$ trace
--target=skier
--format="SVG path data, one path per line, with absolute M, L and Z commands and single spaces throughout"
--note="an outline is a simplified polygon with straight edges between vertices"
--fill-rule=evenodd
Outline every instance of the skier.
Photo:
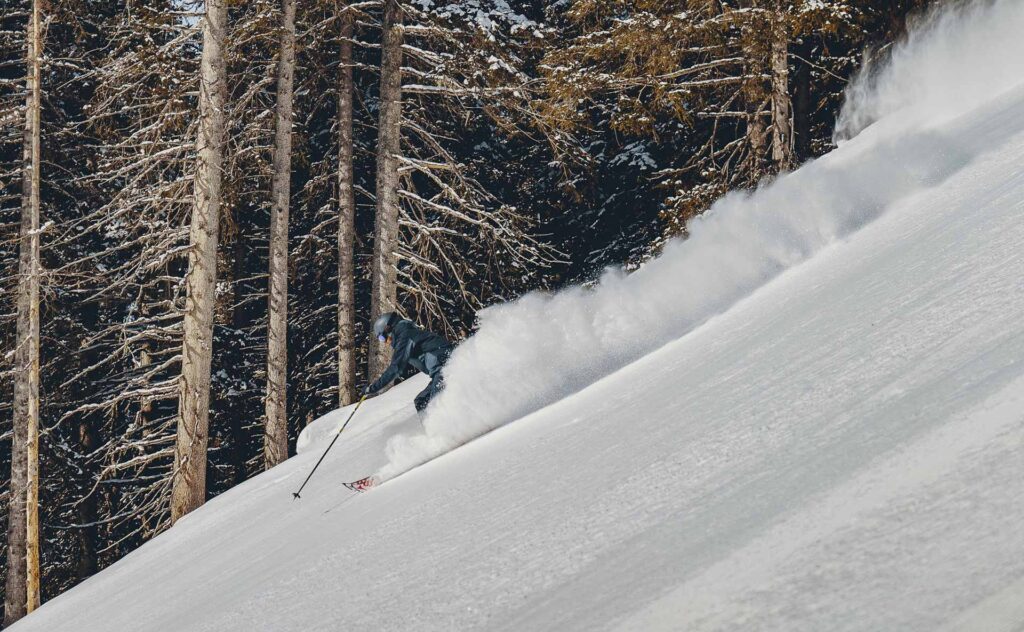
M 403 319 L 394 311 L 382 315 L 374 322 L 373 330 L 379 341 L 390 343 L 393 350 L 391 364 L 376 381 L 366 386 L 363 395 L 371 395 L 381 390 L 401 375 L 409 365 L 430 376 L 431 380 L 428 386 L 415 397 L 414 402 L 417 412 L 422 414 L 431 400 L 443 387 L 442 369 L 454 348 L 448 341 L 439 335 L 419 328 L 412 321 Z

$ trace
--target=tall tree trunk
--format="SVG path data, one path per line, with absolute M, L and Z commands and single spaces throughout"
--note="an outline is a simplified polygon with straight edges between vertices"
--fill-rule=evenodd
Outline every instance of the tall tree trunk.
M 750 145 L 750 166 L 749 175 L 745 183 L 746 186 L 754 186 L 764 175 L 764 156 L 765 152 L 767 132 L 764 114 L 763 104 L 757 104 L 752 113 L 748 115 L 747 138 Z
M 788 51 L 789 43 L 789 28 L 785 9 L 781 5 L 780 1 L 776 0 L 773 12 L 771 47 L 772 105 L 772 158 L 774 170 L 778 172 L 790 169 L 794 164 L 793 155 L 792 106 L 789 91 Z
M 812 46 L 806 41 L 799 47 L 799 53 L 802 58 L 797 65 L 797 70 L 794 77 L 794 92 L 793 107 L 794 159 L 799 162 L 811 158 L 811 121 L 812 113 L 811 78 L 811 67 L 806 60 L 812 56 Z
M 354 15 L 350 3 L 346 3 L 345 9 L 338 9 L 341 18 L 337 125 L 338 129 L 338 181 L 339 219 L 337 240 L 338 256 L 338 388 L 339 406 L 351 404 L 355 397 L 355 375 L 356 365 L 355 342 L 355 284 L 354 273 L 355 221 L 353 120 L 353 96 L 354 92 L 353 57 Z
M 267 392 L 265 407 L 266 421 L 264 440 L 264 463 L 267 470 L 288 458 L 287 413 L 287 352 L 288 264 L 288 242 L 293 106 L 293 85 L 295 65 L 295 0 L 282 0 L 283 18 L 277 79 L 276 128 L 273 167 L 270 239 Z
M 197 143 L 198 157 L 190 232 L 189 268 L 186 277 L 186 298 L 175 465 L 171 499 L 172 523 L 204 503 L 206 492 L 206 470 L 214 311 L 215 307 L 217 250 L 226 92 L 223 50 L 227 14 L 225 0 L 207 0 L 203 28 L 199 105 L 200 126 Z
M 377 158 L 375 238 L 372 277 L 371 315 L 373 319 L 395 307 L 397 293 L 396 276 L 399 218 L 399 179 L 397 158 L 400 150 L 402 115 L 402 75 L 403 15 L 399 0 L 384 0 L 384 8 L 380 96 L 381 104 Z M 388 353 L 387 346 L 372 339 L 369 366 L 371 376 L 377 376 L 387 365 Z
M 27 29 L 26 113 L 23 140 L 22 218 L 20 232 L 19 279 L 15 360 L 16 368 L 13 416 L 12 466 L 8 531 L 8 556 L 5 601 L 5 627 L 37 608 L 40 600 L 38 494 L 39 352 L 40 215 L 40 170 L 41 50 L 42 42 L 40 1 L 34 0 Z

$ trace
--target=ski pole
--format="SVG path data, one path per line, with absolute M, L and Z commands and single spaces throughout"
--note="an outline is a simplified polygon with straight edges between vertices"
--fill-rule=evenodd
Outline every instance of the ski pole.
M 357 404 L 348 418 L 329 445 L 301 486 L 298 491 L 293 493 L 294 500 L 301 498 L 300 494 L 302 490 L 308 482 L 319 466 L 356 413 L 361 405 L 366 399 L 368 395 L 364 394 Z

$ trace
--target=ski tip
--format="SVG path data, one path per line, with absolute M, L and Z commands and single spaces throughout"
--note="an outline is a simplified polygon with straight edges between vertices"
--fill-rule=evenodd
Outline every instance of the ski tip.
M 359 493 L 363 493 L 368 489 L 376 485 L 376 482 L 372 476 L 349 483 L 343 483 L 344 486 L 350 490 Z

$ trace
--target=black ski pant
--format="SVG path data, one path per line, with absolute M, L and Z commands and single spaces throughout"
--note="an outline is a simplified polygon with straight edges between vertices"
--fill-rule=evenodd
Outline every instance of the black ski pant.
M 416 396 L 414 402 L 416 410 L 421 413 L 424 411 L 434 396 L 436 396 L 444 387 L 442 370 L 450 355 L 452 349 L 448 348 L 426 353 L 423 358 L 424 367 L 431 380 L 427 387 Z

